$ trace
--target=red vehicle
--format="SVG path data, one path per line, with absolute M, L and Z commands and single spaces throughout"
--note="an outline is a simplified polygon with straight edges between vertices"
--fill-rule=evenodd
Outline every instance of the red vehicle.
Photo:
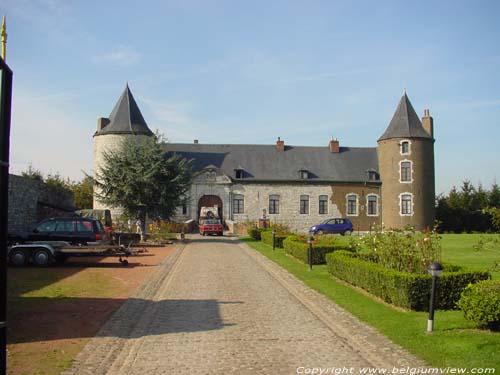
M 223 236 L 223 227 L 219 219 L 207 219 L 205 220 L 200 220 L 199 229 L 200 234 L 204 236 L 208 234 L 215 234 L 219 236 Z
M 219 236 L 223 236 L 223 226 L 221 222 L 219 214 L 219 210 L 217 206 L 212 207 L 202 207 L 200 210 L 199 226 L 199 230 L 200 234 L 204 236 L 207 234 L 215 234 Z

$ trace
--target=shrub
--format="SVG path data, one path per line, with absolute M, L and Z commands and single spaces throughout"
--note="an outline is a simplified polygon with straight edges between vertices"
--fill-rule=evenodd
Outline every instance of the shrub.
M 500 281 L 496 280 L 489 280 L 469 285 L 462 293 L 457 305 L 464 313 L 465 318 L 478 324 L 479 326 L 497 330 L 500 329 Z
M 404 272 L 386 268 L 380 264 L 372 262 L 378 256 L 373 253 L 365 254 L 355 254 L 343 251 L 338 251 L 326 256 L 327 268 L 331 274 L 351 284 L 362 288 L 389 303 L 413 310 L 424 311 L 428 309 L 429 303 L 429 292 L 431 288 L 431 277 L 428 275 Z M 489 272 L 468 271 L 455 266 L 446 266 L 445 271 L 438 281 L 437 298 L 437 309 L 451 309 L 456 308 L 456 304 L 460 297 L 461 292 L 466 288 L 468 284 L 489 278 Z
M 273 245 L 273 237 L 272 230 L 265 230 L 260 233 L 261 237 L 261 241 L 271 246 Z M 285 235 L 277 234 L 275 238 L 276 242 L 275 246 L 278 248 L 283 248 L 283 242 L 287 237 L 289 235 Z
M 345 250 L 347 251 L 352 250 L 350 246 L 336 241 L 335 237 L 329 236 L 331 238 L 325 239 L 315 238 L 312 251 L 312 264 L 323 264 L 326 262 L 325 255 L 334 251 L 341 250 Z M 309 245 L 307 242 L 307 237 L 291 235 L 286 238 L 283 242 L 283 246 L 286 253 L 291 255 L 296 258 L 305 263 L 308 263 L 308 251 Z
M 261 228 L 247 228 L 247 232 L 248 234 L 252 239 L 256 241 L 260 241 L 261 239 L 261 232 L 265 230 Z

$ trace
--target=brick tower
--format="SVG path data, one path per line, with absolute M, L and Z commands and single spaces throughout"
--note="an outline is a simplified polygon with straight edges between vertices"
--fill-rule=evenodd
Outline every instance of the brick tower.
M 94 159 L 93 168 L 94 174 L 99 171 L 104 161 L 103 156 L 104 152 L 117 150 L 125 139 L 132 137 L 138 141 L 148 137 L 155 136 L 149 128 L 145 121 L 127 84 L 125 89 L 110 115 L 109 118 L 98 118 L 97 125 L 97 130 L 93 136 L 94 152 Z M 94 209 L 101 209 L 110 208 L 115 213 L 119 213 L 120 210 L 107 207 L 96 199 L 95 194 L 93 205 Z
M 421 122 L 407 96 L 405 91 L 390 123 L 383 135 L 378 139 L 378 157 L 380 176 L 382 183 L 382 223 L 385 228 L 403 228 L 409 224 L 417 230 L 433 227 L 435 216 L 434 204 L 435 200 L 434 146 L 433 121 L 428 109 L 424 110 L 424 116 Z

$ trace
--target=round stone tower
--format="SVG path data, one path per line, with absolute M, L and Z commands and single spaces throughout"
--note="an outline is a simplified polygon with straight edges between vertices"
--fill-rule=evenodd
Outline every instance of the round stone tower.
M 104 160 L 103 156 L 104 152 L 111 152 L 120 148 L 124 140 L 131 137 L 135 139 L 139 142 L 142 139 L 154 136 L 153 132 L 149 129 L 127 84 L 125 89 L 110 115 L 109 118 L 98 118 L 97 125 L 97 130 L 93 136 L 94 156 L 93 170 L 95 175 L 103 166 Z M 108 207 L 96 199 L 96 195 L 94 190 L 94 194 L 93 209 L 111 209 L 114 214 L 120 213 L 120 209 L 116 208 Z
M 387 129 L 378 141 L 378 159 L 380 176 L 382 183 L 381 199 L 382 203 L 382 223 L 385 228 L 403 228 L 409 225 L 418 230 L 433 228 L 435 216 L 435 187 L 434 154 L 433 120 L 426 108 L 421 122 L 409 100 L 405 91 Z

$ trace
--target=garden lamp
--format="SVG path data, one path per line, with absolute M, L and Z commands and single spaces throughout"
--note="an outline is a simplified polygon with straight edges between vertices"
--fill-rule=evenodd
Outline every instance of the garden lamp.
M 275 250 L 276 236 L 276 231 L 273 227 L 272 233 L 273 237 L 273 251 Z
M 428 267 L 428 272 L 432 277 L 432 283 L 430 299 L 429 306 L 429 314 L 427 328 L 427 333 L 432 333 L 434 324 L 434 309 L 436 294 L 436 288 L 437 278 L 440 277 L 443 271 L 443 268 L 441 264 L 437 262 L 432 262 Z
M 312 246 L 314 238 L 313 236 L 310 236 L 307 241 L 308 245 L 308 257 L 309 271 L 312 271 Z

